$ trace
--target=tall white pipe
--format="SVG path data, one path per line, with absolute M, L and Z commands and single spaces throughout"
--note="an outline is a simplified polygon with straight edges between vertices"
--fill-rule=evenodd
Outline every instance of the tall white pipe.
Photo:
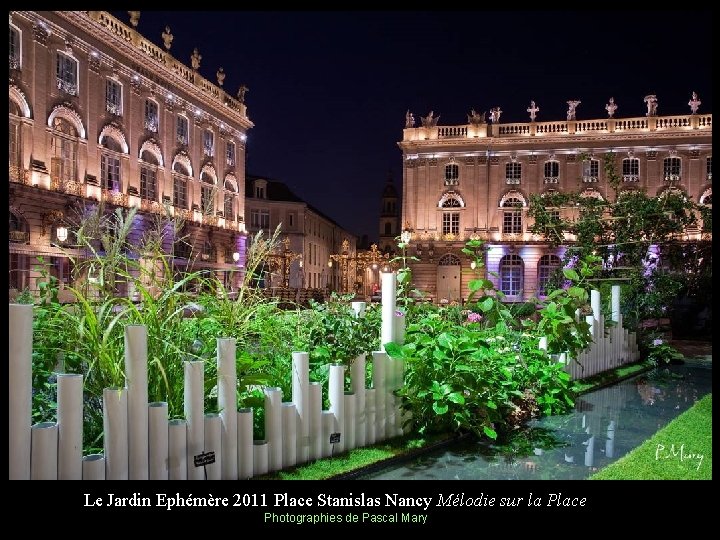
M 242 480 L 251 478 L 253 475 L 254 447 L 253 432 L 253 408 L 244 408 L 237 411 L 237 431 L 238 435 L 237 452 L 238 478 Z
M 30 479 L 31 445 L 32 389 L 32 367 L 33 305 L 9 304 L 9 370 L 8 374 L 9 412 L 9 479 L 18 479 L 25 480 Z
M 374 388 L 365 390 L 366 410 L 366 445 L 374 445 L 376 441 L 376 408 L 375 404 L 376 400 L 376 390 Z
M 128 396 L 128 440 L 129 480 L 147 480 L 149 476 L 148 423 L 148 381 L 147 348 L 147 331 L 144 325 L 126 325 L 125 330 L 125 355 L 126 385 Z
M 336 415 L 331 411 L 322 411 L 321 419 L 322 427 L 322 457 L 330 457 L 338 454 L 337 444 L 330 443 L 331 434 L 338 433 L 338 427 Z
M 602 311 L 601 308 L 601 301 L 600 292 L 597 290 L 591 290 L 591 306 L 593 313 L 593 317 L 595 321 L 594 330 L 594 336 L 596 339 L 601 336 L 601 328 L 600 324 Z
M 222 480 L 234 480 L 238 478 L 237 445 L 238 438 L 237 431 L 237 383 L 236 360 L 236 338 L 217 338 L 218 401 L 222 431 L 221 435 L 222 439 Z
M 253 470 L 255 476 L 266 475 L 269 471 L 269 451 L 268 442 L 265 440 L 255 440 L 253 447 Z
M 352 391 L 355 395 L 355 443 L 357 447 L 366 447 L 367 433 L 366 388 L 365 386 L 366 368 L 365 354 L 361 354 L 356 357 L 350 368 L 351 384 Z
M 381 351 L 376 351 L 372 353 L 373 355 L 373 387 L 375 391 L 375 442 L 379 442 L 385 440 L 386 436 L 385 432 L 386 426 L 386 398 L 387 394 L 386 381 L 387 354 Z
M 393 342 L 395 338 L 394 332 L 394 328 L 396 305 L 396 293 L 397 287 L 396 274 L 393 272 L 381 272 L 381 342 L 380 347 L 384 352 L 384 345 L 389 342 Z
M 278 470 L 282 468 L 282 452 L 283 448 L 282 437 L 282 390 L 278 387 L 267 387 L 264 389 L 265 397 L 265 437 L 268 447 L 268 467 L 270 472 Z
M 402 417 L 403 413 L 402 408 L 402 399 L 398 396 L 394 396 L 395 410 L 395 435 L 400 437 L 403 433 L 403 426 Z M 395 371 L 394 388 L 396 392 L 404 386 L 404 368 L 405 370 L 404 360 L 399 358 L 394 360 L 395 364 Z
M 204 361 L 184 361 L 184 412 L 187 423 L 186 460 L 188 480 L 204 480 L 204 470 L 194 467 L 194 457 L 204 452 Z
M 345 450 L 350 451 L 356 447 L 356 395 L 352 392 L 344 392 L 344 430 L 343 434 L 345 439 L 344 448 Z
M 366 302 L 362 301 L 353 301 L 355 302 L 351 302 L 351 305 L 356 317 L 357 317 L 361 318 L 365 316 L 366 304 Z
M 33 425 L 31 428 L 31 474 L 30 478 L 33 480 L 58 480 L 58 425 L 54 422 L 42 422 Z
M 394 342 L 400 345 L 404 344 L 405 339 L 406 323 L 406 318 L 404 313 L 396 312 L 394 316 L 393 328 Z
M 83 376 L 79 374 L 57 374 L 57 407 L 58 429 L 58 480 L 82 480 L 83 424 Z
M 169 421 L 168 426 L 169 453 L 168 464 L 168 474 L 169 480 L 185 480 L 188 478 L 187 451 L 187 437 L 188 433 L 187 422 L 181 419 L 174 419 Z
M 105 460 L 103 454 L 91 454 L 82 458 L 82 480 L 105 480 Z
M 282 460 L 282 468 L 286 468 L 294 466 L 297 461 L 298 418 L 295 404 L 291 402 L 286 402 L 282 404 L 282 419 L 283 437 Z
M 345 448 L 345 440 L 347 437 L 345 430 L 344 395 L 344 380 L 345 366 L 340 364 L 333 364 L 329 366 L 329 395 L 330 409 L 335 415 L 337 421 L 338 431 L 341 435 L 340 442 L 335 445 L 334 453 L 342 453 Z
M 292 401 L 295 405 L 297 413 L 297 438 L 296 459 L 297 463 L 306 463 L 310 458 L 310 408 L 309 354 L 305 352 L 292 352 Z
M 222 435 L 223 427 L 221 418 L 218 413 L 206 413 L 204 419 L 204 441 L 205 447 L 204 452 L 215 452 L 215 463 L 204 466 L 207 480 L 221 480 L 223 469 L 222 464 L 225 457 L 222 446 Z M 204 467 L 197 467 L 202 471 Z M 237 456 L 235 451 L 235 458 Z
M 385 437 L 390 438 L 395 436 L 397 428 L 397 417 L 396 413 L 397 407 L 397 399 L 394 393 L 396 382 L 397 371 L 396 366 L 397 360 L 390 357 L 386 357 L 386 386 L 385 409 Z
M 318 382 L 311 382 L 309 386 L 309 412 L 308 417 L 309 429 L 310 451 L 309 459 L 313 461 L 321 458 L 323 445 L 322 424 L 322 383 Z
M 149 437 L 149 480 L 168 480 L 169 476 L 169 471 L 168 467 L 169 459 L 169 438 L 168 415 L 168 404 L 165 402 L 153 402 L 148 405 Z
M 104 438 L 104 452 L 106 468 L 106 480 L 125 480 L 129 479 L 128 438 L 128 425 L 127 388 L 105 388 L 103 392 Z
M 612 320 L 617 323 L 621 322 L 620 321 L 620 299 L 621 287 L 618 285 L 613 285 L 611 288 L 611 308 Z

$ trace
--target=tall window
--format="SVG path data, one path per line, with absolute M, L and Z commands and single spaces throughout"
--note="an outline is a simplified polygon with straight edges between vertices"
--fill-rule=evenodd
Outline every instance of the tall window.
M 558 183 L 559 179 L 559 161 L 552 160 L 545 162 L 544 167 L 544 183 L 548 184 L 549 183 Z
M 104 189 L 118 191 L 121 189 L 121 176 L 120 157 L 121 149 L 119 143 L 110 137 L 105 136 L 101 142 L 106 150 L 101 154 L 101 184 Z
M 599 160 L 595 159 L 591 159 L 583 161 L 583 172 L 582 179 L 584 183 L 593 183 L 598 182 L 599 176 Z
M 9 48 L 9 65 L 10 69 L 20 69 L 21 65 L 21 49 L 20 32 L 14 27 L 10 25 Z
M 153 201 L 157 201 L 157 167 L 158 163 L 153 154 L 146 150 L 142 154 L 141 158 L 140 177 L 140 195 L 142 199 Z
M 442 230 L 442 234 L 451 234 L 455 235 L 459 234 L 459 220 L 460 214 L 456 212 L 443 212 Z
M 214 157 L 214 136 L 213 132 L 209 130 L 205 130 L 203 133 L 203 154 L 208 157 Z
M 144 121 L 145 129 L 151 132 L 156 133 L 158 132 L 159 121 L 158 120 L 158 107 L 157 103 L 149 99 L 145 101 L 145 110 Z
M 520 184 L 521 180 L 522 164 L 517 162 L 511 162 L 506 164 L 506 184 Z
M 501 291 L 508 296 L 516 296 L 521 293 L 523 285 L 523 262 L 519 255 L 511 254 L 503 257 L 500 262 L 500 279 Z
M 231 167 L 235 167 L 235 142 L 228 141 L 226 144 L 226 162 L 227 166 Z
M 56 61 L 56 80 L 58 89 L 70 95 L 77 95 L 78 91 L 78 64 L 75 59 L 61 52 L 57 52 Z
M 187 181 L 189 176 L 189 172 L 181 163 L 177 162 L 173 165 L 173 206 L 178 208 L 187 209 L 188 205 L 187 190 Z
M 178 145 L 179 144 L 187 146 L 189 143 L 189 137 L 188 120 L 183 116 L 177 116 L 176 133 Z
M 707 181 L 711 182 L 712 178 L 712 156 L 708 156 L 706 162 L 706 167 Z
M 681 177 L 681 159 L 677 157 L 669 157 L 664 159 L 663 164 L 663 173 L 665 182 L 676 182 L 680 181 Z
M 201 173 L 201 209 L 204 214 L 211 215 L 214 213 L 214 182 L 208 173 Z
M 235 191 L 234 187 L 231 182 L 226 180 L 225 182 L 224 205 L 224 217 L 230 220 L 234 220 L 234 213 L 233 209 L 234 207 Z
M 549 254 L 541 257 L 538 264 L 538 295 L 544 295 L 547 293 L 546 288 L 548 282 L 550 278 L 555 271 L 561 264 L 560 258 L 555 255 Z
M 639 182 L 639 159 L 635 158 L 624 158 L 622 164 L 622 168 L 623 182 Z
M 21 145 L 21 127 L 19 122 L 20 110 L 16 103 L 11 100 L 9 102 L 10 109 L 9 136 L 9 162 L 12 174 L 16 175 L 15 178 L 19 180 L 20 168 L 22 166 Z
M 51 136 L 51 178 L 53 182 L 63 182 L 76 180 L 77 176 L 77 157 L 76 153 L 77 143 L 77 133 L 74 127 L 64 118 L 56 117 L 53 121 L 53 130 Z
M 386 222 L 384 225 L 384 235 L 389 236 L 392 234 L 392 225 L 390 222 Z
M 114 115 L 121 116 L 122 114 L 122 85 L 118 82 L 111 79 L 107 79 L 106 84 L 106 111 Z
M 459 182 L 459 165 L 452 163 L 445 166 L 445 185 L 457 185 Z
M 503 208 L 510 208 L 513 210 L 505 210 L 503 213 L 503 234 L 518 234 L 522 233 L 522 203 L 518 198 L 510 197 L 503 202 Z
M 265 197 L 265 186 L 256 185 L 255 188 L 255 197 L 257 198 L 264 199 Z

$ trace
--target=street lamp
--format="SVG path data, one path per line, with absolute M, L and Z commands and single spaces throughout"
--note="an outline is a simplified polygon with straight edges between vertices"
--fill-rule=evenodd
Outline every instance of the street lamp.
M 289 288 L 289 274 L 290 266 L 294 260 L 297 260 L 303 256 L 290 250 L 290 241 L 287 236 L 282 242 L 284 249 L 279 253 L 272 254 L 268 256 L 274 264 L 282 267 L 283 285 L 284 288 Z
M 331 254 L 328 263 L 328 267 L 332 267 L 333 261 L 340 263 L 341 278 L 342 288 L 342 292 L 348 292 L 348 267 L 350 258 L 349 251 L 349 241 L 345 238 L 342 243 L 342 252 L 339 254 Z

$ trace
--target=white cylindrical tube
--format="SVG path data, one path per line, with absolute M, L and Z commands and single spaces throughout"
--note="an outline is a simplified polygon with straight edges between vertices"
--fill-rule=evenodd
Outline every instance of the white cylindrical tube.
M 237 451 L 238 478 L 242 480 L 251 478 L 253 474 L 254 451 L 253 446 L 253 408 L 244 408 L 237 411 L 237 432 L 238 436 Z
M 9 367 L 8 378 L 10 382 L 8 386 L 9 400 L 9 479 L 18 479 L 25 480 L 30 479 L 32 403 L 32 368 L 33 306 L 29 304 L 9 304 Z
M 221 418 L 218 413 L 206 413 L 204 419 L 204 443 L 205 445 L 204 452 L 215 452 L 215 462 L 204 466 L 205 470 L 203 474 L 207 480 L 218 480 L 222 479 L 222 464 L 224 456 L 222 445 L 222 435 L 223 427 Z M 202 471 L 204 467 L 196 467 Z
M 351 302 L 351 305 L 356 317 L 361 318 L 365 316 L 366 304 L 366 302 L 362 301 L 353 301 L 355 302 Z
M 345 439 L 344 449 L 348 451 L 353 450 L 356 446 L 356 409 L 355 404 L 356 406 L 355 394 L 352 392 L 344 392 L 344 430 L 343 434 Z
M 185 480 L 188 478 L 187 453 L 187 421 L 180 419 L 174 419 L 169 421 L 168 426 L 168 447 L 169 451 L 168 464 L 168 474 L 169 480 Z
M 347 436 L 345 432 L 344 395 L 344 380 L 345 366 L 340 364 L 333 364 L 329 366 L 329 394 L 330 410 L 336 415 L 338 430 L 340 434 L 340 442 L 335 445 L 334 454 L 341 453 L 345 450 L 345 440 Z
M 168 468 L 169 458 L 169 438 L 168 415 L 168 404 L 165 402 L 153 402 L 148 405 L 149 437 L 149 480 L 168 480 L 169 476 Z
M 266 475 L 269 471 L 269 453 L 268 442 L 265 440 L 255 440 L 253 446 L 253 470 L 255 476 Z
M 291 402 L 286 402 L 282 404 L 282 425 L 283 431 L 282 468 L 293 467 L 297 461 L 298 418 L 295 404 Z
M 593 342 L 597 341 L 596 340 L 596 327 L 597 323 L 593 315 L 587 315 L 585 318 L 586 322 L 590 327 L 589 329 L 592 339 Z M 590 344 L 589 349 L 593 348 Z
M 127 392 L 126 388 L 104 388 L 103 393 L 104 439 L 104 451 L 107 480 L 128 480 L 128 430 L 127 423 L 128 419 Z
M 144 325 L 126 325 L 125 330 L 125 361 L 127 397 L 128 403 L 128 444 L 129 480 L 145 480 L 149 479 L 148 422 L 148 376 L 147 353 L 147 331 Z
M 376 398 L 376 390 L 374 388 L 365 390 L 366 410 L 366 445 L 374 445 L 376 441 L 376 408 L 375 404 Z
M 57 374 L 57 407 L 58 429 L 58 480 L 82 480 L 83 420 L 83 376 L 79 374 Z
M 42 422 L 33 425 L 31 428 L 31 474 L 30 478 L 33 480 L 58 480 L 58 425 L 54 422 Z
M 336 449 L 337 444 L 330 443 L 331 435 L 338 433 L 338 428 L 336 416 L 332 411 L 322 411 L 321 419 L 322 427 L 322 457 L 329 457 L 337 454 L 338 452 Z
M 350 368 L 351 384 L 352 391 L 355 395 L 355 447 L 366 447 L 367 429 L 366 392 L 365 384 L 366 368 L 365 354 L 361 354 L 356 357 Z
M 385 429 L 386 429 L 386 397 L 387 392 L 386 383 L 387 354 L 381 351 L 376 351 L 372 353 L 373 355 L 373 387 L 375 391 L 375 442 L 380 442 L 386 439 Z
M 82 480 L 105 480 L 105 460 L 103 454 L 91 454 L 82 458 Z
M 597 290 L 591 290 L 591 306 L 593 313 L 593 317 L 595 320 L 594 331 L 595 333 L 593 334 L 595 338 L 601 337 L 601 333 L 600 319 L 602 311 L 601 308 L 601 301 L 600 292 Z
M 385 343 L 393 342 L 395 338 L 394 332 L 394 328 L 396 305 L 396 290 L 397 286 L 396 275 L 394 272 L 381 272 L 381 341 L 380 346 L 383 351 Z
M 547 337 L 545 336 L 541 336 L 539 339 L 538 349 L 541 349 L 547 351 L 547 345 L 548 347 L 547 341 Z
M 612 285 L 611 290 L 611 314 L 613 322 L 620 323 L 620 297 L 621 289 L 620 285 Z
M 309 415 L 308 413 L 309 427 L 310 455 L 309 459 L 313 461 L 322 458 L 322 452 L 323 439 L 322 428 L 322 383 L 318 382 L 311 382 L 309 385 Z
M 273 472 L 282 468 L 282 452 L 283 448 L 282 437 L 282 390 L 278 387 L 267 387 L 264 389 L 265 397 L 265 437 L 268 447 L 268 468 L 269 472 Z
M 184 411 L 187 424 L 186 458 L 187 476 L 188 480 L 204 480 L 204 470 L 194 467 L 194 457 L 204 452 L 204 361 L 184 361 Z
M 406 319 L 405 314 L 397 311 L 394 315 L 393 331 L 394 337 L 393 341 L 399 345 L 403 345 L 405 340 L 406 323 Z
M 292 402 L 295 404 L 297 416 L 297 436 L 296 463 L 306 463 L 310 458 L 310 413 L 309 408 L 310 404 L 309 389 L 310 384 L 309 379 L 309 354 L 305 352 L 292 352 Z
M 397 407 L 397 399 L 394 393 L 397 373 L 396 366 L 397 360 L 386 355 L 385 366 L 386 364 L 386 385 L 385 408 L 385 438 L 391 438 L 395 436 L 397 429 L 397 417 L 396 413 Z
M 396 395 L 395 398 L 395 435 L 400 437 L 403 433 L 402 410 L 402 399 Z M 404 360 L 399 358 L 394 360 L 395 364 L 395 373 L 394 388 L 396 392 L 402 388 L 404 384 Z
M 237 382 L 236 359 L 236 338 L 217 338 L 218 405 L 222 427 L 221 439 L 222 461 L 222 480 L 234 480 L 238 478 L 237 445 L 238 440 L 237 429 Z

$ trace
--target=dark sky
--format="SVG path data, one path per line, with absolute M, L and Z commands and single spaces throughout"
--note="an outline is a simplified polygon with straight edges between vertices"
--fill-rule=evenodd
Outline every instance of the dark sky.
M 688 114 L 691 91 L 696 91 L 702 102 L 699 112 L 711 112 L 711 11 L 663 11 L 652 8 L 644 11 L 432 12 L 142 12 L 138 30 L 159 45 L 161 32 L 168 24 L 174 36 L 171 53 L 187 64 L 194 46 L 202 54 L 201 74 L 215 83 L 217 67 L 222 66 L 226 74 L 225 88 L 234 95 L 242 82 L 250 88 L 246 96 L 249 117 L 256 125 L 248 134 L 247 172 L 284 181 L 300 196 L 354 233 L 377 238 L 380 195 L 390 169 L 401 186 L 401 154 L 396 142 L 401 139 L 406 109 L 411 109 L 417 121 L 431 110 L 441 115 L 439 125 L 464 124 L 470 108 L 480 112 L 500 105 L 503 123 L 529 121 L 526 109 L 532 98 L 540 108 L 537 121 L 565 120 L 568 99 L 578 99 L 577 119 L 606 118 L 604 104 L 613 95 L 618 106 L 616 117 L 645 116 L 644 96 L 653 93 L 658 96 L 658 114 Z M 112 12 L 124 22 L 130 20 L 126 12 Z

